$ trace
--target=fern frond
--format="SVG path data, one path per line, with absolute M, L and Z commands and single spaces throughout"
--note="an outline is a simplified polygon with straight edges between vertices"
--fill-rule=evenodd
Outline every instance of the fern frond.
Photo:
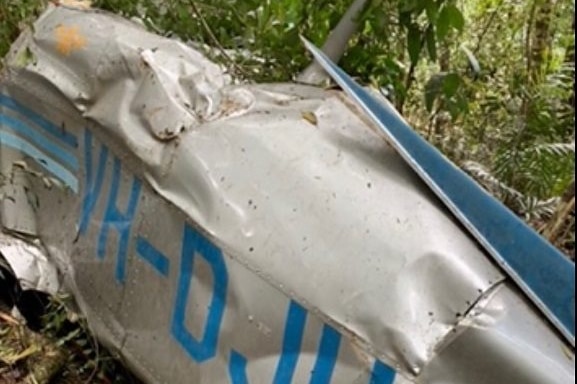
M 559 197 L 553 197 L 548 199 L 540 200 L 533 196 L 529 196 L 519 202 L 521 203 L 519 209 L 520 213 L 524 216 L 525 220 L 530 221 L 536 219 L 542 219 L 550 217 L 553 215 L 558 204 L 560 199 Z
M 539 144 L 532 147 L 526 148 L 523 152 L 524 155 L 529 155 L 530 152 L 533 152 L 537 155 L 545 155 L 563 157 L 568 155 L 573 156 L 575 155 L 575 142 L 570 143 L 549 143 Z
M 473 161 L 468 161 L 463 164 L 463 168 L 485 187 L 490 193 L 503 202 L 508 202 L 512 209 L 529 221 L 536 219 L 542 219 L 552 216 L 559 201 L 559 197 L 554 197 L 546 199 L 540 199 L 534 196 L 527 196 L 506 184 L 500 180 L 480 164 Z
M 507 198 L 520 202 L 524 199 L 524 195 L 520 192 L 510 187 L 496 177 L 482 165 L 473 161 L 467 161 L 463 163 L 463 168 L 485 187 L 488 191 L 501 200 L 505 200 Z

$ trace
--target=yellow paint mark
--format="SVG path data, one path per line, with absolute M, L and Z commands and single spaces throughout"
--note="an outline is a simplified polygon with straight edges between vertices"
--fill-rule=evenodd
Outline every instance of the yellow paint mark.
M 314 112 L 308 111 L 303 111 L 302 113 L 301 111 L 301 116 L 307 121 L 312 124 L 312 125 L 317 126 L 318 122 L 318 120 Z
M 57 45 L 57 50 L 62 54 L 68 56 L 72 51 L 80 49 L 86 46 L 86 39 L 80 34 L 78 26 L 70 25 L 72 26 L 59 25 L 55 30 Z

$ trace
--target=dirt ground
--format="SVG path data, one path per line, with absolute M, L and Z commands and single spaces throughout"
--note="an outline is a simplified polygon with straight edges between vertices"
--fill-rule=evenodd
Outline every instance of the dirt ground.
M 6 312 L 0 311 L 0 384 L 109 384 L 114 383 L 141 384 L 123 365 L 93 339 L 82 321 L 71 322 L 61 317 L 61 323 L 56 323 L 59 319 L 54 316 L 41 332 L 35 332 L 29 329 L 25 324 Z

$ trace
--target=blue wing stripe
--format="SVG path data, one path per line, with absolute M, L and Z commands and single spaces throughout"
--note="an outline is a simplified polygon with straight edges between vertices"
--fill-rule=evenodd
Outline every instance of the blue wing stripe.
M 78 193 L 78 181 L 75 175 L 58 163 L 49 157 L 33 145 L 19 137 L 7 132 L 0 131 L 0 144 L 10 147 L 26 154 L 36 160 L 40 165 L 51 173 L 74 191 L 74 192 Z
M 533 301 L 570 342 L 574 347 L 575 335 L 575 265 L 497 200 L 491 196 L 467 175 L 448 160 L 436 149 L 414 131 L 392 108 L 377 100 L 328 59 L 324 54 L 310 43 L 305 41 L 306 46 L 328 73 L 350 96 L 354 98 L 376 123 L 402 156 L 497 262 Z

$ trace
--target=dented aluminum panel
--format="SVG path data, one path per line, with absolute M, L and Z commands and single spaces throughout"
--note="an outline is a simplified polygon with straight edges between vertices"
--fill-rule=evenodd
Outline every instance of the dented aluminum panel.
M 305 40 L 305 45 L 339 85 L 354 99 L 373 120 L 405 160 L 471 234 L 508 275 L 526 294 L 567 340 L 573 347 L 575 343 L 575 266 L 569 259 L 499 201 L 482 188 L 478 183 L 448 160 L 445 156 L 410 127 L 388 102 L 375 98 L 333 63 L 317 48 Z
M 448 383 L 567 383 L 574 379 L 574 353 L 518 291 L 383 139 L 369 120 L 341 93 L 296 84 L 232 85 L 220 68 L 183 43 L 158 37 L 125 20 L 99 11 L 51 7 L 13 47 L 0 85 L 0 165 L 3 175 L 19 174 L 19 178 L 3 177 L 2 224 L 6 233 L 37 238 L 62 275 L 63 285 L 73 293 L 97 336 L 120 353 L 135 371 L 149 383 Z

